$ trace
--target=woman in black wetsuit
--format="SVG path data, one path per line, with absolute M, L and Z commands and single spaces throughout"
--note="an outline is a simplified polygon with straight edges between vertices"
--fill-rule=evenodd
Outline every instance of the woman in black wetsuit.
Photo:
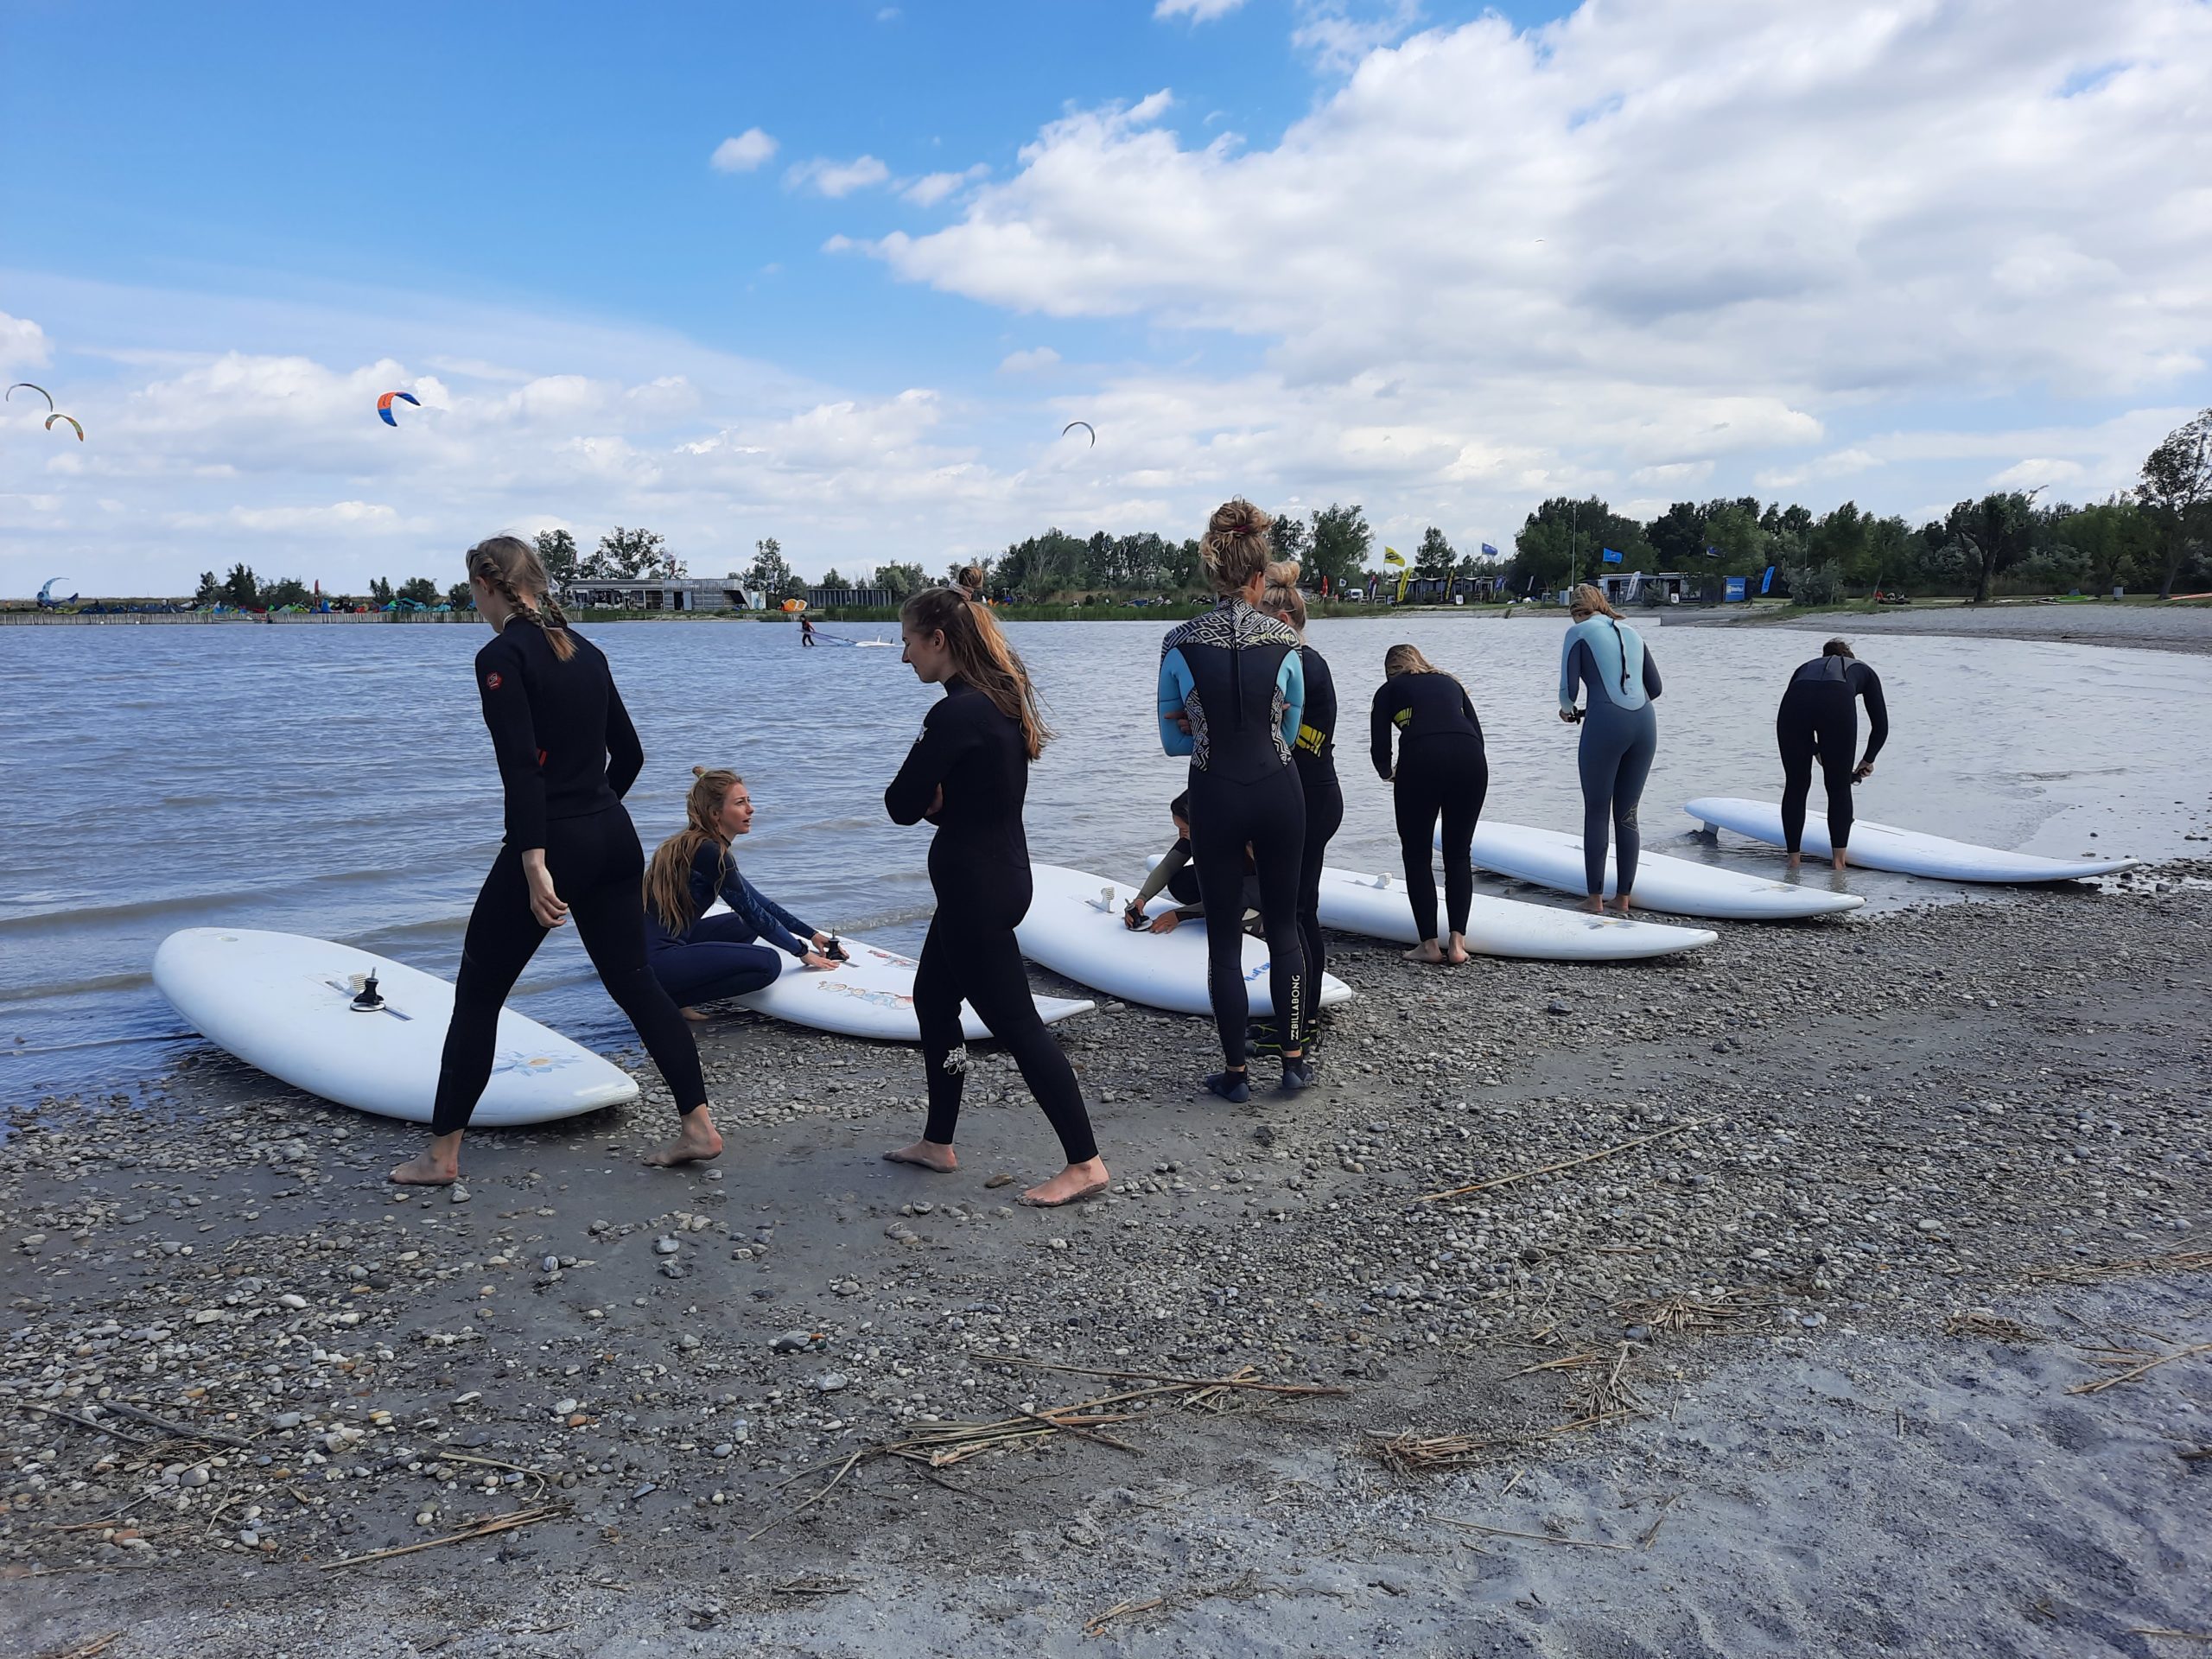
M 1876 758 L 1887 740 L 1889 723 L 1881 682 L 1873 669 L 1857 660 L 1848 642 L 1838 638 L 1826 642 L 1821 655 L 1801 665 L 1792 676 L 1777 714 L 1777 736 L 1786 779 L 1780 808 L 1790 870 L 1799 868 L 1814 760 L 1820 761 L 1827 797 L 1827 816 L 1833 868 L 1844 870 L 1853 821 L 1852 785 L 1872 775 Z M 1870 728 L 1866 747 L 1855 769 L 1852 760 L 1856 745 L 1856 699 L 1865 699 Z
M 696 1004 L 740 996 L 761 989 L 781 976 L 783 954 L 798 958 L 809 969 L 834 969 L 837 944 L 767 899 L 744 877 L 731 855 L 734 838 L 749 833 L 755 809 L 743 779 L 728 770 L 694 768 L 695 782 L 687 798 L 687 826 L 657 849 L 646 869 L 645 911 L 648 965 L 687 1018 L 703 1020 Z M 705 914 L 718 897 L 730 906 L 727 914 Z
M 493 1070 L 498 1016 L 513 984 L 548 932 L 574 916 L 579 934 L 607 991 L 634 1025 L 679 1106 L 683 1124 L 677 1141 L 645 1158 L 663 1166 L 715 1158 L 723 1147 L 709 1114 L 695 1043 L 676 1006 L 647 968 L 638 893 L 645 863 L 641 847 L 621 798 L 643 767 L 643 751 L 601 652 L 568 627 L 534 549 L 517 537 L 498 537 L 473 547 L 467 562 L 475 606 L 497 637 L 475 656 L 476 681 L 504 789 L 505 839 L 470 913 L 435 1096 L 429 1148 L 390 1174 L 398 1184 L 446 1185 L 458 1179 L 461 1136 Z
M 1296 585 L 1301 569 L 1296 560 L 1269 564 L 1259 609 L 1286 622 L 1298 632 L 1304 692 L 1300 726 L 1294 746 L 1294 762 L 1304 799 L 1305 823 L 1297 899 L 1299 930 L 1303 955 L 1301 1007 L 1295 1033 L 1309 1052 L 1319 1039 L 1318 1010 L 1326 960 L 1325 947 L 1318 912 L 1321 873 L 1328 843 L 1343 823 L 1344 799 L 1334 762 L 1334 733 L 1338 718 L 1338 702 L 1330 666 L 1319 652 L 1304 639 L 1308 619 L 1305 599 Z M 1280 1046 L 1283 1027 L 1278 1020 L 1274 1041 Z
M 1303 715 L 1304 688 L 1300 637 L 1287 622 L 1254 608 L 1264 592 L 1269 560 L 1271 518 L 1241 497 L 1216 510 L 1201 543 L 1201 560 L 1219 600 L 1210 612 L 1176 626 L 1163 640 L 1156 701 L 1165 752 L 1188 757 L 1192 847 L 1208 922 L 1208 990 L 1226 1064 L 1204 1083 L 1208 1090 L 1235 1103 L 1249 1098 L 1245 1058 L 1249 1001 L 1243 978 L 1241 931 L 1222 924 L 1238 910 L 1248 848 L 1259 888 L 1262 926 L 1269 952 L 1271 1001 L 1279 1018 L 1295 1020 L 1305 1004 L 1303 954 L 1298 924 L 1298 887 L 1305 826 L 1305 798 L 1292 758 Z M 1289 1093 L 1312 1085 L 1315 1071 L 1294 1029 L 1282 1046 L 1282 1090 Z
M 958 1167 L 953 1143 L 968 1063 L 960 1011 L 963 999 L 1010 1053 L 1061 1142 L 1066 1165 L 1058 1175 L 1023 1193 L 1021 1203 L 1049 1208 L 1092 1197 L 1108 1185 L 1074 1071 L 1038 1015 L 1014 931 L 1032 902 L 1030 862 L 1021 817 L 1029 767 L 1048 738 L 1026 671 L 987 610 L 957 588 L 931 588 L 909 597 L 901 612 L 904 657 L 921 681 L 945 688 L 884 797 L 892 820 L 908 826 L 925 818 L 938 826 L 927 859 L 937 905 L 921 954 L 913 993 L 926 1069 L 928 1114 L 923 1138 L 884 1157 L 944 1173 Z
M 1487 791 L 1488 770 L 1482 730 L 1470 698 L 1459 679 L 1435 668 L 1414 645 L 1400 643 L 1385 652 L 1385 683 L 1375 693 L 1370 716 L 1371 759 L 1378 776 L 1393 784 L 1395 811 L 1408 893 L 1421 944 L 1403 954 L 1411 961 L 1457 965 L 1468 960 L 1465 933 L 1472 896 L 1471 840 Z M 1433 866 L 1440 819 L 1448 940 L 1440 944 Z M 1392 762 L 1391 733 L 1400 733 L 1395 769 Z

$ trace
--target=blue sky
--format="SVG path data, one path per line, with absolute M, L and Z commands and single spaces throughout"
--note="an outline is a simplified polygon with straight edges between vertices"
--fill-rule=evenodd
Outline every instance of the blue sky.
M 1791 16 L 1731 0 L 1634 0 L 1584 10 L 1326 0 L 885 6 L 813 0 L 804 5 L 401 9 L 0 4 L 10 95 L 0 102 L 0 366 L 63 394 L 92 439 L 64 450 L 13 406 L 0 429 L 0 593 L 61 558 L 97 582 L 159 592 L 234 556 L 343 586 L 425 568 L 490 530 L 646 522 L 709 570 L 778 534 L 804 569 L 981 552 L 1049 524 L 1186 531 L 1229 492 L 1291 506 L 1357 498 L 1393 537 L 1438 521 L 1457 540 L 1501 543 L 1543 494 L 1593 490 L 1633 509 L 1739 490 L 1916 513 L 2033 472 L 2075 498 L 2120 486 L 2165 428 L 2206 400 L 2205 217 L 2184 194 L 2211 52 L 2195 0 L 2118 0 L 2090 22 L 2063 5 L 1838 5 Z M 373 422 L 374 390 L 416 387 L 430 412 L 397 436 Z M 1100 423 L 1101 453 L 1071 457 L 1056 435 L 1077 413 Z

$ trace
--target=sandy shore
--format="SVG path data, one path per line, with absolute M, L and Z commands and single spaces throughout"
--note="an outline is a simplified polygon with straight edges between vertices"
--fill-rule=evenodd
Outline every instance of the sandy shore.
M 1897 634 L 1912 634 L 2061 641 L 2202 654 L 2212 652 L 2212 607 L 2198 605 L 2152 606 L 2103 602 L 2007 601 L 1980 607 L 1940 602 L 1872 612 L 1831 613 L 1787 618 L 1741 610 L 1700 611 L 1669 616 L 1669 627 L 1766 626 L 1854 638 Z
M 211 1058 L 143 1095 L 19 1105 L 0 1156 L 8 1301 L 0 1377 L 0 1591 L 21 1650 L 57 1654 L 119 1630 L 109 1655 L 284 1656 L 994 1653 L 2151 1654 L 2190 1650 L 2136 1630 L 2212 1630 L 2212 1351 L 2185 1356 L 2093 1394 L 2069 1391 L 2212 1338 L 2209 865 L 1859 919 L 1724 932 L 1707 952 L 1619 968 L 1480 962 L 1446 973 L 1348 939 L 1332 964 L 1362 995 L 1333 1018 L 1315 1093 L 1234 1109 L 1192 1097 L 1209 1043 L 1201 1023 L 1115 1007 L 1065 1028 L 1118 1180 L 1109 1200 L 1053 1215 L 1014 1210 L 998 1178 L 1047 1173 L 1051 1140 L 1002 1061 L 982 1060 L 954 1178 L 877 1162 L 918 1120 L 912 1057 L 735 1017 L 709 1028 L 705 1051 L 730 1154 L 707 1171 L 639 1168 L 666 1104 L 471 1143 L 465 1198 L 394 1192 L 379 1177 L 412 1137 Z M 512 1529 L 362 1562 L 516 1515 Z M 1060 1430 L 1037 1418 L 1119 1394 Z M 982 1447 L 957 1422 L 1001 1425 Z

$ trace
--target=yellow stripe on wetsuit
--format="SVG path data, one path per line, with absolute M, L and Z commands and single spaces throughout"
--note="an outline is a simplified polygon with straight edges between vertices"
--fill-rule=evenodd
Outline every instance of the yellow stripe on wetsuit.
M 1310 725 L 1300 724 L 1294 746 L 1299 750 L 1319 756 L 1330 734 Z

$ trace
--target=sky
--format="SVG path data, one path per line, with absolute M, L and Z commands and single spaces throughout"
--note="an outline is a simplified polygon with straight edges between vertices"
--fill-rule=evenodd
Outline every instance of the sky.
M 1282 512 L 1358 501 L 1384 541 L 1502 546 L 1543 498 L 1596 493 L 1644 518 L 1675 501 L 1744 493 L 1923 518 L 1998 486 L 2088 500 L 2128 486 L 2152 445 L 2212 397 L 2212 4 L 2203 0 L 1618 0 L 1481 7 L 1432 0 L 1103 0 L 332 8 L 0 3 L 0 374 L 45 386 L 86 431 L 81 443 L 27 391 L 0 405 L 0 593 L 178 594 L 234 563 L 359 593 L 373 575 L 457 580 L 466 545 L 500 531 L 654 529 L 697 575 L 741 569 L 766 536 L 808 576 L 909 559 L 933 570 L 1051 528 L 1191 535 L 1232 493 Z M 395 389 L 421 399 L 387 428 L 374 404 Z

